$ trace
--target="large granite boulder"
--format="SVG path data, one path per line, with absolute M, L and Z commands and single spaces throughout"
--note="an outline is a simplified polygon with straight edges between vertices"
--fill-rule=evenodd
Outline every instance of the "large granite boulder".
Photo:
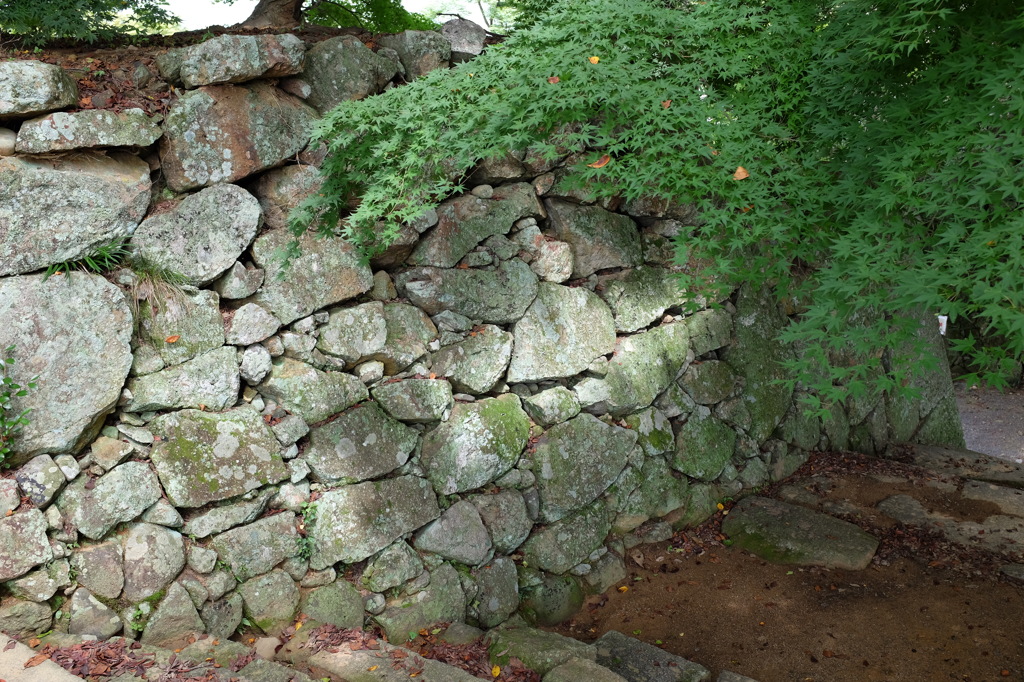
M 102 277 L 82 272 L 45 279 L 40 275 L 0 279 L 0 350 L 13 345 L 13 364 L 8 365 L 8 376 L 23 387 L 38 376 L 38 386 L 13 402 L 15 410 L 31 409 L 32 417 L 18 435 L 6 464 L 18 465 L 41 453 L 77 452 L 94 438 L 107 413 L 115 407 L 132 361 L 129 343 L 132 331 L 132 317 L 122 292 Z
M 447 559 L 471 566 L 477 565 L 487 558 L 491 548 L 490 538 L 477 510 L 470 502 L 463 500 L 453 505 L 443 512 L 439 518 L 429 523 L 417 533 L 414 545 L 418 550 L 437 554 Z
M 126 411 L 139 412 L 186 408 L 222 410 L 234 405 L 238 398 L 240 382 L 237 357 L 234 348 L 222 347 L 176 366 L 130 380 L 127 387 L 132 396 L 125 407 Z
M 271 373 L 259 387 L 261 393 L 277 402 L 291 412 L 298 415 L 309 424 L 319 422 L 368 398 L 368 392 L 363 383 L 352 375 L 342 372 L 325 372 L 287 356 L 275 358 Z
M 578 564 L 584 562 L 593 551 L 602 545 L 610 529 L 607 509 L 603 501 L 596 500 L 578 512 L 550 525 L 542 527 L 534 532 L 521 548 L 524 557 L 530 566 L 555 574 L 562 574 Z
M 536 192 L 529 183 L 518 183 L 495 188 L 491 198 L 485 199 L 469 194 L 444 201 L 437 207 L 438 224 L 421 239 L 408 259 L 409 264 L 447 268 L 453 267 L 478 244 L 491 236 L 507 234 L 517 220 L 527 217 L 539 217 L 543 215 L 543 210 L 536 198 Z
M 610 413 L 616 416 L 625 415 L 651 405 L 657 396 L 673 382 L 686 362 L 689 350 L 689 338 L 686 324 L 668 324 L 631 336 L 620 338 L 616 345 L 614 355 L 608 364 L 606 377 L 584 379 L 574 389 L 582 405 L 591 410 Z
M 96 153 L 84 153 L 75 155 L 34 158 L 0 157 L 0 277 L 29 272 L 89 255 L 98 247 L 131 235 L 142 219 L 149 203 L 151 183 L 149 166 L 136 156 L 114 152 L 108 156 Z
M 732 458 L 737 437 L 735 431 L 716 417 L 693 413 L 679 429 L 676 435 L 676 449 L 671 465 L 677 470 L 694 478 L 706 481 L 714 480 L 722 471 Z
M 667 309 L 682 306 L 688 299 L 679 286 L 678 275 L 669 270 L 645 265 L 637 268 L 599 277 L 597 290 L 602 299 L 609 305 L 615 317 L 616 331 L 630 333 L 648 326 L 660 318 Z
M 323 426 L 313 428 L 309 435 L 309 444 L 302 457 L 309 465 L 318 480 L 329 483 L 354 483 L 386 474 L 406 463 L 418 440 L 417 432 L 392 418 L 376 403 L 370 402 L 351 408 Z
M 317 520 L 310 534 L 314 548 L 310 563 L 311 569 L 321 570 L 338 562 L 353 563 L 365 559 L 386 547 L 404 534 L 417 529 L 440 515 L 436 498 L 427 480 L 412 476 L 401 476 L 396 478 L 350 485 L 324 492 L 317 502 Z
M 296 555 L 298 551 L 297 539 L 298 535 L 295 524 L 295 514 L 285 512 L 266 517 L 249 524 L 237 527 L 214 537 L 212 544 L 219 558 L 227 563 L 237 580 L 243 581 L 269 571 L 284 560 Z
M 348 308 L 330 308 L 328 323 L 319 330 L 317 348 L 324 353 L 340 358 L 345 361 L 346 365 L 353 366 L 363 359 L 383 350 L 387 339 L 387 330 L 383 303 L 374 301 Z
M 152 144 L 163 134 L 157 122 L 140 109 L 129 109 L 119 113 L 108 110 L 84 110 L 76 112 L 58 112 L 24 122 L 19 130 L 15 148 L 17 152 L 30 154 L 93 148 L 125 146 L 130 147 L 147 147 Z
M 223 35 L 183 49 L 178 73 L 181 83 L 188 88 L 221 83 L 239 83 L 262 77 L 271 78 L 297 74 L 302 71 L 305 47 L 302 41 L 292 34 L 273 35 Z
M 309 231 L 298 239 L 299 255 L 286 266 L 281 262 L 280 253 L 293 241 L 294 236 L 286 230 L 272 230 L 257 238 L 252 247 L 253 258 L 257 265 L 265 270 L 264 285 L 250 300 L 269 310 L 284 324 L 290 323 L 319 309 L 354 297 L 369 290 L 374 282 L 369 267 L 361 262 L 359 256 L 351 244 L 340 238 L 319 239 Z
M 430 315 L 449 310 L 470 318 L 489 323 L 501 324 L 517 322 L 537 295 L 538 288 L 537 277 L 523 261 L 514 259 L 502 263 L 495 269 L 484 270 L 470 269 L 451 269 L 428 267 L 416 268 L 400 273 L 396 278 L 396 284 L 403 295 Z
M 130 461 L 115 467 L 96 480 L 82 475 L 69 484 L 58 498 L 56 504 L 75 528 L 83 535 L 92 539 L 101 539 L 117 524 L 133 520 L 161 498 L 161 490 L 157 477 L 145 462 Z
M 482 27 L 471 21 L 459 17 L 445 22 L 441 28 L 440 34 L 448 40 L 451 46 L 451 60 L 454 64 L 471 60 L 482 53 L 487 35 L 487 31 Z
M 172 648 L 182 645 L 190 635 L 204 633 L 205 626 L 197 611 L 189 594 L 179 583 L 172 583 L 163 599 L 145 625 L 141 640 L 144 645 Z
M 199 286 L 208 284 L 234 265 L 237 259 L 253 240 L 262 222 L 260 205 L 252 195 L 236 185 L 219 184 L 186 197 L 171 211 L 155 215 L 143 221 L 133 235 L 131 243 L 136 253 L 156 265 L 180 274 L 191 284 Z
M 398 55 L 404 68 L 406 79 L 410 81 L 438 68 L 448 68 L 451 52 L 451 43 L 439 33 L 431 31 L 408 30 L 398 34 L 381 36 L 379 40 L 382 46 L 393 49 Z
M 153 447 L 151 458 L 169 501 L 177 507 L 198 507 L 211 502 L 235 496 L 288 477 L 288 471 L 281 458 L 279 442 L 257 412 L 248 406 L 221 413 L 209 413 L 196 410 L 184 410 L 156 417 L 148 426 L 161 438 Z
M 523 410 L 518 395 L 507 394 L 473 403 L 457 403 L 449 419 L 422 437 L 421 463 L 438 494 L 447 495 L 479 488 L 494 480 L 512 468 L 526 445 L 529 434 L 529 418 Z
M 444 622 L 449 623 L 465 622 L 466 598 L 461 585 L 459 574 L 451 564 L 444 563 L 430 573 L 430 583 L 426 588 L 412 595 L 405 595 L 389 601 L 384 612 L 374 618 L 383 629 L 389 640 L 396 642 L 409 638 L 410 634 L 435 624 Z M 463 681 L 462 676 L 446 676 L 435 679 Z
M 598 357 L 613 351 L 616 341 L 613 318 L 607 307 L 596 295 L 584 288 L 573 288 L 545 282 L 540 284 L 537 297 L 513 330 L 515 342 L 507 378 L 509 383 L 534 381 L 571 376 L 583 371 Z
M 0 518 L 0 582 L 7 581 L 27 573 L 30 569 L 51 559 L 52 553 L 46 534 L 47 524 L 42 512 L 35 508 L 24 512 Z
M 374 388 L 371 392 L 373 397 L 389 415 L 401 421 L 412 423 L 428 423 L 442 420 L 453 405 L 453 396 L 451 386 L 447 381 L 434 379 L 407 379 L 402 381 L 383 384 Z
M 553 522 L 590 503 L 615 481 L 626 464 L 628 456 L 637 441 L 637 434 L 633 431 L 607 424 L 588 414 L 582 414 L 545 432 L 536 443 L 534 457 L 538 488 L 541 502 L 540 519 L 545 522 Z
M 133 603 L 138 603 L 165 589 L 184 567 L 185 563 L 184 541 L 181 535 L 174 530 L 148 523 L 136 523 L 129 527 L 123 538 L 124 576 L 124 597 Z
M 16 117 L 28 117 L 76 105 L 78 100 L 78 90 L 75 81 L 59 66 L 33 60 L 22 61 L 7 61 L 0 63 L 0 120 Z
M 183 94 L 172 106 L 164 122 L 165 134 L 161 141 L 161 163 L 169 188 L 179 192 L 224 182 L 233 182 L 280 163 L 303 149 L 308 142 L 316 112 L 296 98 L 283 92 L 267 82 L 258 81 L 244 86 L 230 85 L 206 86 Z
M 504 375 L 510 359 L 513 345 L 513 335 L 492 325 L 485 325 L 471 333 L 466 340 L 447 346 L 431 355 L 431 370 L 439 376 L 446 377 L 457 391 L 478 395 L 490 392 L 498 383 Z
M 582 278 L 604 269 L 638 266 L 643 262 L 639 232 L 637 226 L 629 217 L 613 213 L 596 206 L 583 206 L 556 199 L 545 200 L 553 235 L 572 246 L 574 257 L 573 278 Z
M 344 101 L 361 99 L 378 92 L 395 76 L 400 67 L 399 63 L 382 55 L 374 53 L 354 36 L 339 36 L 319 42 L 309 49 L 306 55 L 306 65 L 302 77 L 312 90 L 306 101 L 324 113 Z

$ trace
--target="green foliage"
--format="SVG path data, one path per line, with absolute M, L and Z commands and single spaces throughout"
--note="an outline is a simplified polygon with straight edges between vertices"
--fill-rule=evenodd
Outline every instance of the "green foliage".
M 407 30 L 433 30 L 438 27 L 434 22 L 424 16 L 408 12 L 398 0 L 333 0 L 329 2 L 313 2 L 305 12 L 305 19 L 312 23 L 328 26 L 341 27 L 360 27 L 370 32 L 385 33 L 395 33 Z
M 0 4 L 0 28 L 5 33 L 21 36 L 28 45 L 38 45 L 57 38 L 71 38 L 93 42 L 127 34 L 156 31 L 176 22 L 176 18 L 166 8 L 166 0 L 9 0 Z
M 907 386 L 924 344 L 920 324 L 900 314 L 907 310 L 969 319 L 990 335 L 1006 340 L 1001 352 L 986 351 L 967 338 L 957 348 L 973 355 L 984 378 L 999 383 L 1000 369 L 1024 356 L 1024 214 L 1020 207 L 1024 188 L 1024 19 L 1019 1 L 888 0 L 668 3 L 645 0 L 563 0 L 538 22 L 472 62 L 363 101 L 343 103 L 321 122 L 316 136 L 329 145 L 324 191 L 295 210 L 290 226 L 297 234 L 310 227 L 344 236 L 370 251 L 394 239 L 400 226 L 461 187 L 460 180 L 479 160 L 519 149 L 549 160 L 568 156 L 568 186 L 587 187 L 596 196 L 659 197 L 699 207 L 703 223 L 679 239 L 680 262 L 707 258 L 708 269 L 682 276 L 689 289 L 731 289 L 741 282 L 774 286 L 779 298 L 804 304 L 783 338 L 802 349 L 795 380 L 818 391 L 818 410 L 852 394 Z M 601 168 L 588 167 L 606 153 L 612 160 Z M 354 196 L 363 197 L 355 211 L 346 208 Z M 740 166 L 750 177 L 733 178 Z
M 115 240 L 109 243 L 98 247 L 84 257 L 71 261 L 50 265 L 44 275 L 44 280 L 59 274 L 70 278 L 70 274 L 76 270 L 100 274 L 107 272 L 117 267 L 130 258 L 131 252 L 125 240 Z
M 314 502 L 306 502 L 301 505 L 300 515 L 302 516 L 302 520 L 299 525 L 299 534 L 296 538 L 297 546 L 297 556 L 301 559 L 308 561 L 312 556 L 315 549 L 315 541 L 308 535 L 311 533 L 316 520 L 317 512 L 317 504 Z
M 4 465 L 5 460 L 12 450 L 12 442 L 21 428 L 29 423 L 27 416 L 30 410 L 26 409 L 17 409 L 14 405 L 14 399 L 26 396 L 29 389 L 36 389 L 36 378 L 31 379 L 25 386 L 16 383 L 8 374 L 9 367 L 16 362 L 12 356 L 16 346 L 10 345 L 0 355 L 0 468 Z

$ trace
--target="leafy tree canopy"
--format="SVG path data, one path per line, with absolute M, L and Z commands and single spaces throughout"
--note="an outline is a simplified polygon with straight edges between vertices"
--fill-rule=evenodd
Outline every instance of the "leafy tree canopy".
M 895 313 L 910 310 L 947 313 L 955 321 L 969 320 L 998 345 L 982 347 L 972 335 L 957 342 L 985 378 L 998 383 L 1024 354 L 1024 95 L 1023 3 L 1012 0 L 746 0 L 695 2 L 645 0 L 561 0 L 535 23 L 474 61 L 363 101 L 344 103 L 321 122 L 317 135 L 329 145 L 324 190 L 293 213 L 292 228 L 342 234 L 367 248 L 380 247 L 428 206 L 459 189 L 460 178 L 480 160 L 526 149 L 549 158 L 574 153 L 572 181 L 602 196 L 655 196 L 699 206 L 705 222 L 678 240 L 681 263 L 696 255 L 711 261 L 711 271 L 684 277 L 686 287 L 705 287 L 708 273 L 723 287 L 743 282 L 774 285 L 779 296 L 805 310 L 783 336 L 804 350 L 796 368 L 800 381 L 815 388 L 812 408 L 878 389 L 900 389 L 920 363 L 907 362 L 919 348 L 919 327 Z M 347 208 L 352 196 L 363 197 L 355 211 Z M 607 154 L 611 160 L 600 168 L 590 166 Z
M 128 33 L 153 32 L 175 23 L 177 19 L 166 9 L 166 0 L 8 0 L 0 3 L 0 30 L 8 34 L 19 35 L 29 44 L 40 44 L 55 38 L 72 38 L 92 42 Z

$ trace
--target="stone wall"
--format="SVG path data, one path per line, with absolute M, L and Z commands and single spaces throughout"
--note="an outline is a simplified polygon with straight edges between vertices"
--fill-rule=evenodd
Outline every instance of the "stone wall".
M 948 372 L 926 377 L 918 402 L 877 396 L 834 411 L 824 423 L 800 414 L 793 394 L 775 384 L 793 351 L 774 339 L 787 317 L 763 292 L 741 289 L 719 302 L 676 288 L 670 239 L 698 219 L 691 209 L 652 202 L 594 202 L 584 194 L 559 190 L 562 168 L 517 153 L 481 164 L 464 195 L 449 198 L 368 267 L 344 240 L 303 238 L 301 256 L 283 273 L 277 255 L 290 238 L 283 225 L 289 209 L 317 187 L 317 149 L 306 149 L 311 123 L 339 101 L 373 95 L 394 81 L 449 65 L 449 42 L 439 34 L 412 32 L 385 39 L 376 53 L 352 37 L 331 38 L 308 49 L 294 36 L 226 36 L 161 57 L 162 76 L 185 87 L 162 122 L 137 111 L 60 111 L 76 104 L 75 83 L 58 68 L 32 61 L 0 63 L 0 120 L 7 128 L 0 171 L 0 349 L 14 345 L 11 377 L 39 382 L 16 406 L 32 410 L 0 484 L 0 627 L 17 636 L 53 628 L 105 638 L 120 632 L 162 645 L 195 630 L 226 638 L 244 623 L 275 634 L 300 613 L 346 627 L 378 622 L 394 641 L 434 621 L 463 621 L 493 627 L 517 612 L 545 624 L 571 614 L 586 591 L 602 591 L 625 576 L 624 550 L 709 517 L 719 501 L 788 475 L 817 447 L 875 452 L 901 441 L 962 443 Z M 77 271 L 45 277 L 47 267 L 84 256 L 121 237 L 146 264 L 100 276 Z M 483 35 L 455 35 L 458 59 L 480 52 Z M 693 297 L 702 310 L 684 315 L 683 304 Z

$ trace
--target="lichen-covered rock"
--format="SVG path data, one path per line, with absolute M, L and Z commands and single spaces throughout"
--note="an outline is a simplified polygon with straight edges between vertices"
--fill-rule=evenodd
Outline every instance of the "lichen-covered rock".
M 231 503 L 212 508 L 189 519 L 182 528 L 182 533 L 199 538 L 203 538 L 252 521 L 264 511 L 272 495 L 272 491 L 261 491 L 254 499 Z
M 28 497 L 30 502 L 40 508 L 45 508 L 67 481 L 60 469 L 50 455 L 39 455 L 28 462 L 17 470 L 15 477 L 24 496 Z
M 430 342 L 438 336 L 437 328 L 424 312 L 414 306 L 402 303 L 389 303 L 384 305 L 384 314 L 387 338 L 383 349 L 373 355 L 368 359 L 383 362 L 385 375 L 393 375 L 403 370 L 428 352 Z
M 239 83 L 262 77 L 269 78 L 298 74 L 302 71 L 305 47 L 301 40 L 291 34 L 273 35 L 222 35 L 195 45 L 184 48 L 181 53 L 181 62 L 178 68 L 178 77 L 185 88 L 224 83 Z
M 229 347 L 222 347 L 176 366 L 130 380 L 127 386 L 133 396 L 124 409 L 131 412 L 139 412 L 187 408 L 205 408 L 218 411 L 232 406 L 237 401 L 240 383 L 236 351 Z
M 549 426 L 566 421 L 576 416 L 580 411 L 580 404 L 574 393 L 563 386 L 556 386 L 525 398 L 523 402 L 524 408 L 534 421 L 543 426 Z
M 149 166 L 136 156 L 120 153 L 84 153 L 73 155 L 36 158 L 0 157 L 0 277 L 29 272 L 89 255 L 98 247 L 129 236 L 142 220 L 149 202 L 151 182 Z
M 674 447 L 674 435 L 671 422 L 663 412 L 655 408 L 650 408 L 628 415 L 624 419 L 626 426 L 638 434 L 637 445 L 643 449 L 645 455 L 653 457 L 669 452 Z
M 481 54 L 484 48 L 487 31 L 476 23 L 459 17 L 445 22 L 441 28 L 441 35 L 449 41 L 451 48 L 451 62 L 458 63 L 468 61 Z
M 678 431 L 676 437 L 676 450 L 672 462 L 673 468 L 694 478 L 705 481 L 711 481 L 717 477 L 732 457 L 736 440 L 736 432 L 717 418 L 694 413 Z
M 307 145 L 316 113 L 312 108 L 266 82 L 256 82 L 246 85 L 212 85 L 184 93 L 172 106 L 164 122 L 165 135 L 161 140 L 161 163 L 169 188 L 179 192 L 224 182 L 233 182 L 275 165 L 302 150 Z
M 690 333 L 691 347 L 696 357 L 730 344 L 733 330 L 733 318 L 725 309 L 714 309 L 701 311 L 687 317 L 685 321 Z
M 51 559 L 52 553 L 46 534 L 47 525 L 45 517 L 38 509 L 31 509 L 24 512 L 0 518 L 0 582 L 7 581 L 27 573 L 30 569 Z
M 626 682 L 627 678 L 617 674 L 605 667 L 588 660 L 576 658 L 567 661 L 550 670 L 544 677 L 545 682 L 573 682 L 584 679 L 594 682 Z
M 432 31 L 407 30 L 395 35 L 385 35 L 380 37 L 380 44 L 397 52 L 405 71 L 406 80 L 411 81 L 437 68 L 447 68 L 451 54 L 451 43 L 439 33 Z
M 245 614 L 254 625 L 270 636 L 274 636 L 290 625 L 299 603 L 300 596 L 297 586 L 288 574 L 280 570 L 275 570 L 242 583 L 238 589 L 243 598 Z
M 408 379 L 396 382 L 384 384 L 376 387 L 371 391 L 373 397 L 389 415 L 401 421 L 412 423 L 428 423 L 441 420 L 453 406 L 452 387 L 447 381 L 440 379 Z
M 662 649 L 626 636 L 612 629 L 593 643 L 593 647 L 597 654 L 597 663 L 628 680 L 644 679 L 653 682 L 705 682 L 711 679 L 711 672 L 702 666 L 680 657 L 670 654 Z M 723 673 L 717 678 L 717 682 L 733 682 Z M 655 675 L 650 674 L 652 670 L 658 671 Z
M 513 330 L 515 342 L 507 379 L 511 383 L 536 381 L 571 376 L 585 370 L 595 358 L 611 352 L 615 345 L 614 323 L 610 311 L 596 295 L 583 288 L 571 288 L 551 283 L 541 283 L 536 298 Z
M 526 540 L 533 525 L 528 513 L 523 494 L 516 490 L 503 490 L 495 494 L 475 495 L 468 499 L 474 505 L 490 535 L 496 554 L 510 554 Z
M 325 492 L 317 502 L 317 521 L 309 535 L 315 545 L 309 566 L 315 570 L 321 570 L 338 562 L 352 563 L 363 560 L 387 546 L 406 533 L 415 530 L 441 514 L 434 494 L 427 480 L 412 476 L 401 476 L 396 478 L 345 486 Z
M 522 545 L 521 551 L 529 565 L 554 574 L 561 574 L 585 560 L 596 549 L 601 546 L 610 529 L 609 515 L 604 502 L 599 499 L 576 513 L 537 531 Z
M 478 564 L 486 559 L 491 548 L 489 536 L 479 514 L 470 502 L 463 500 L 453 505 L 443 512 L 439 518 L 428 524 L 417 533 L 414 545 L 418 550 L 437 554 L 447 559 L 471 566 Z
M 135 147 L 146 147 L 154 143 L 162 134 L 159 124 L 140 109 L 129 109 L 119 113 L 107 110 L 84 110 L 76 112 L 58 112 L 24 122 L 19 130 L 16 145 L 17 152 L 30 154 L 92 148 L 124 146 Z
M 242 581 L 267 572 L 286 559 L 296 555 L 298 551 L 297 544 L 298 535 L 295 524 L 295 514 L 286 512 L 266 517 L 246 525 L 237 527 L 214 537 L 213 544 L 219 557 L 229 565 L 237 580 Z
M 517 220 L 527 217 L 539 217 L 544 214 L 532 186 L 527 183 L 517 183 L 496 188 L 491 198 L 485 199 L 469 194 L 447 200 L 437 207 L 438 224 L 420 240 L 408 260 L 409 264 L 445 268 L 453 267 L 478 244 L 492 235 L 508 233 Z
M 600 270 L 617 267 L 630 267 L 642 264 L 642 256 L 638 227 L 629 217 L 613 213 L 596 206 L 583 206 L 556 199 L 547 199 L 545 204 L 554 236 L 570 244 L 573 250 L 574 260 L 573 278 L 586 277 Z
M 541 502 L 540 517 L 545 522 L 557 521 L 594 500 L 615 480 L 626 465 L 627 458 L 637 441 L 637 434 L 631 430 L 609 425 L 588 414 L 582 414 L 545 432 L 536 443 L 534 457 L 538 488 Z
M 495 627 L 509 618 L 519 606 L 518 576 L 514 562 L 506 557 L 497 557 L 486 565 L 473 570 L 473 576 L 479 589 L 475 601 L 478 605 L 476 611 L 480 626 L 486 628 Z
M 363 602 L 358 590 L 350 583 L 340 578 L 332 583 L 312 590 L 303 597 L 300 606 L 300 611 L 316 622 L 327 623 L 343 628 L 354 629 L 361 629 L 363 625 Z
M 213 290 L 217 292 L 221 298 L 230 300 L 247 298 L 255 293 L 263 283 L 265 274 L 261 268 L 247 267 L 240 262 L 235 262 L 232 267 L 213 283 Z
M 94 594 L 107 599 L 116 599 L 121 593 L 124 584 L 123 549 L 119 539 L 99 543 L 83 545 L 72 554 L 71 563 L 76 572 L 76 582 Z
M 58 66 L 34 60 L 20 60 L 0 62 L 0 120 L 15 117 L 27 117 L 77 105 L 78 91 L 75 81 L 62 69 Z
M 51 561 L 19 578 L 6 583 L 7 590 L 15 597 L 37 602 L 43 602 L 51 599 L 58 589 L 68 587 L 72 584 L 70 564 L 65 558 Z
M 181 571 L 185 565 L 184 542 L 179 532 L 148 523 L 138 523 L 131 525 L 123 538 L 124 578 L 124 597 L 133 603 L 138 603 L 164 589 Z
M 615 317 L 616 331 L 621 332 L 634 332 L 651 324 L 660 318 L 667 309 L 680 306 L 686 302 L 688 296 L 679 288 L 678 275 L 666 269 L 647 266 L 641 266 L 633 269 L 610 275 L 601 276 L 598 281 L 598 293 L 611 309 Z
M 371 269 L 362 263 L 351 244 L 340 238 L 317 239 L 311 231 L 298 238 L 299 256 L 292 260 L 285 274 L 279 254 L 295 237 L 286 230 L 271 230 L 257 238 L 252 247 L 253 257 L 257 265 L 265 270 L 265 280 L 261 289 L 253 296 L 252 301 L 270 310 L 284 324 L 288 324 L 319 309 L 356 296 L 369 290 L 373 284 Z
M 415 305 L 432 316 L 447 310 L 481 321 L 498 324 L 512 323 L 520 319 L 537 294 L 538 286 L 537 277 L 523 261 L 515 259 L 501 263 L 496 269 L 483 270 L 471 269 L 449 269 L 429 267 L 414 268 L 400 273 L 395 280 L 401 293 Z
M 453 409 L 450 418 L 422 437 L 421 463 L 436 491 L 444 495 L 467 491 L 484 486 L 512 468 L 526 444 L 529 434 L 529 418 L 522 409 L 519 398 L 512 393 L 472 403 L 458 403 Z
M 341 372 L 323 372 L 297 360 L 287 357 L 274 358 L 272 372 L 259 387 L 262 394 L 276 401 L 290 411 L 300 416 L 309 424 L 319 422 L 368 398 L 368 392 L 362 382 L 352 375 Z
M 405 464 L 417 443 L 418 435 L 416 431 L 390 417 L 373 401 L 351 408 L 327 424 L 310 430 L 309 444 L 302 456 L 319 481 L 332 484 L 354 483 L 384 475 Z
M 288 472 L 281 458 L 279 443 L 257 412 L 248 406 L 221 413 L 209 413 L 196 410 L 185 410 L 160 416 L 149 423 L 153 431 L 161 437 L 152 450 L 151 457 L 168 499 L 177 507 L 198 507 L 213 501 L 229 498 L 287 478 Z
M 69 615 L 68 632 L 74 635 L 85 635 L 92 636 L 100 640 L 105 640 L 121 631 L 123 625 L 121 619 L 115 611 L 104 604 L 85 588 L 81 587 L 75 591 L 68 606 Z
M 164 598 L 146 623 L 141 639 L 144 645 L 173 648 L 183 644 L 190 635 L 204 633 L 205 626 L 187 591 L 179 583 L 172 583 L 168 589 Z
M 82 476 L 69 484 L 57 499 L 57 506 L 79 532 L 91 539 L 101 539 L 117 524 L 134 520 L 161 497 L 161 489 L 157 477 L 146 463 L 130 461 L 116 467 L 94 481 Z
M 727 362 L 745 379 L 744 393 L 752 419 L 747 433 L 760 444 L 767 440 L 789 410 L 792 402 L 793 387 L 779 383 L 788 376 L 781 363 L 793 357 L 792 349 L 783 344 L 778 337 L 786 322 L 773 297 L 767 291 L 755 292 L 744 286 L 737 299 L 737 311 L 735 317 L 735 341 L 720 357 Z
M 373 619 L 384 629 L 389 641 L 401 641 L 408 638 L 409 634 L 434 624 L 443 622 L 452 623 L 465 621 L 466 599 L 460 583 L 458 572 L 448 563 L 444 563 L 430 573 L 430 583 L 425 589 L 410 596 L 403 596 L 388 602 L 387 609 Z
M 281 322 L 274 315 L 255 303 L 246 303 L 233 312 L 225 327 L 225 343 L 240 346 L 248 346 L 264 340 L 274 334 L 281 327 Z
M 583 642 L 551 632 L 525 627 L 501 627 L 489 632 L 485 641 L 492 656 L 506 655 L 520 659 L 524 665 L 542 675 L 567 662 L 576 659 L 593 661 L 597 657 L 594 647 Z
M 379 300 L 347 308 L 334 308 L 330 310 L 328 323 L 320 329 L 317 347 L 322 352 L 343 359 L 348 366 L 357 364 L 363 359 L 383 350 L 387 339 L 387 329 L 383 305 Z
M 161 288 L 139 304 L 138 334 L 134 340 L 136 344 L 134 374 L 141 375 L 180 364 L 220 347 L 224 344 L 224 331 L 219 306 L 219 299 L 216 292 L 205 290 Z M 144 356 L 148 357 L 146 371 L 142 371 L 139 359 Z
M 488 393 L 494 388 L 504 375 L 510 359 L 513 345 L 513 335 L 493 325 L 484 325 L 472 333 L 466 340 L 446 346 L 431 356 L 431 370 L 439 376 L 446 377 L 457 391 L 478 395 Z
M 659 518 L 688 505 L 691 497 L 689 480 L 684 476 L 674 474 L 665 460 L 660 457 L 652 457 L 645 461 L 639 477 L 639 486 L 631 492 L 621 507 L 615 520 L 613 530 L 618 533 L 629 532 L 651 518 Z
M 354 36 L 340 36 L 319 42 L 308 50 L 302 79 L 310 86 L 310 94 L 305 100 L 322 112 L 326 112 L 344 101 L 357 100 L 379 92 L 398 72 L 399 64 L 393 60 L 373 52 Z
M 3 623 L 2 631 L 13 638 L 28 639 L 50 629 L 53 619 L 52 609 L 48 603 L 40 603 L 14 598 L 5 598 L 0 603 L 0 623 Z
M 362 575 L 362 583 L 370 590 L 381 593 L 388 589 L 401 585 L 407 581 L 417 577 L 423 572 L 423 564 L 418 554 L 403 540 L 399 540 L 381 551 L 369 561 Z
M 262 222 L 259 202 L 247 191 L 235 185 L 220 184 L 187 196 L 171 211 L 153 216 L 142 222 L 132 237 L 131 244 L 138 254 L 157 265 L 180 274 L 191 284 L 199 286 L 208 284 L 234 265 L 237 259 L 253 240 Z
M 287 227 L 289 213 L 310 195 L 318 191 L 322 185 L 323 179 L 315 166 L 302 164 L 303 165 L 289 165 L 273 169 L 261 174 L 252 186 L 251 190 L 258 200 L 262 208 L 266 227 L 271 230 Z
M 232 593 L 229 597 L 206 602 L 202 607 L 201 618 L 208 633 L 215 638 L 226 640 L 235 633 L 243 618 L 244 610 L 242 597 L 236 593 Z
M 668 324 L 631 336 L 619 338 L 605 378 L 587 378 L 577 384 L 574 389 L 582 404 L 588 409 L 620 416 L 651 405 L 657 396 L 670 385 L 686 362 L 689 350 L 688 328 L 682 324 Z
M 712 405 L 728 397 L 733 391 L 737 382 L 737 378 L 731 367 L 725 362 L 712 360 L 692 364 L 679 380 L 680 385 L 697 404 Z

